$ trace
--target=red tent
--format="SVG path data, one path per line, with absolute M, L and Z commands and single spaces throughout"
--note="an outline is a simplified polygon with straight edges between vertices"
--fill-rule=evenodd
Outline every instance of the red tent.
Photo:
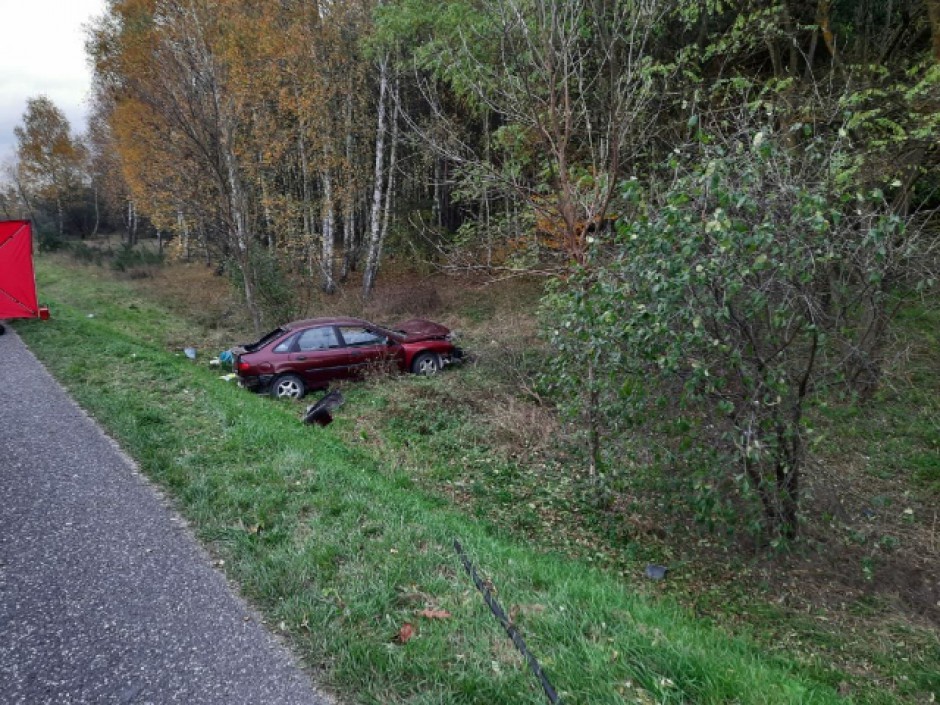
M 37 301 L 32 255 L 32 237 L 30 221 L 0 221 L 0 319 L 27 318 L 44 317 L 45 309 L 41 311 Z

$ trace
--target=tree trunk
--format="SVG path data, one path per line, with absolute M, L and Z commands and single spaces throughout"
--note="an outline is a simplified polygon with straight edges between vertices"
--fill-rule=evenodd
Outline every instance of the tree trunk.
M 345 282 L 351 272 L 355 267 L 355 262 L 358 257 L 356 238 L 356 195 L 358 190 L 354 185 L 354 181 L 351 176 L 355 167 L 354 142 L 352 120 L 353 116 L 352 99 L 352 92 L 348 91 L 346 98 L 345 125 L 346 132 L 345 147 L 346 168 L 349 174 L 344 202 L 343 225 L 343 259 L 340 279 Z
M 189 262 L 191 256 L 190 231 L 182 210 L 177 211 L 177 217 L 178 227 L 181 233 L 182 248 L 184 261 Z
M 368 298 L 371 294 L 374 284 L 378 266 L 379 251 L 381 244 L 381 229 L 380 214 L 384 176 L 383 166 L 384 162 L 386 123 L 386 109 L 388 86 L 388 67 L 389 59 L 387 55 L 380 60 L 380 86 L 377 110 L 377 129 L 376 134 L 374 176 L 372 204 L 370 218 L 370 234 L 366 265 L 363 275 L 363 298 Z
M 99 229 L 100 221 L 99 199 L 98 188 L 96 184 L 93 187 L 94 209 L 95 217 L 93 229 L 92 233 L 92 237 L 96 237 Z
M 129 199 L 127 205 L 126 230 L 126 244 L 131 247 L 137 244 L 137 235 L 138 219 L 136 209 L 133 200 Z
M 334 227 L 335 223 L 332 190 L 332 175 L 328 167 L 321 171 L 321 180 L 323 191 L 321 210 L 322 239 L 321 262 L 322 288 L 324 292 L 330 294 L 334 293 L 336 288 L 333 271 Z M 330 160 L 328 147 L 324 147 L 324 164 L 329 164 Z
M 587 406 L 588 418 L 588 432 L 589 474 L 592 479 L 597 476 L 600 459 L 600 434 L 598 413 L 599 409 L 599 396 L 595 376 L 595 364 L 593 360 L 588 363 L 588 402 Z
M 442 186 L 441 182 L 442 178 L 442 158 L 438 156 L 434 156 L 434 163 L 433 190 L 432 205 L 432 219 L 436 227 L 440 229 L 443 223 L 442 192 Z
M 933 52 L 935 61 L 940 62 L 940 0 L 925 0 L 927 7 L 932 39 Z
M 302 213 L 304 230 L 303 234 L 304 244 L 307 254 L 307 262 L 308 276 L 315 277 L 315 262 L 314 229 L 313 225 L 314 219 L 309 173 L 309 166 L 306 151 L 306 145 L 303 132 L 305 126 L 302 124 L 298 127 L 297 146 L 300 159 L 301 171 Z
M 18 194 L 26 206 L 29 219 L 35 223 L 35 216 L 33 211 L 32 204 L 25 189 L 19 174 L 19 168 L 16 166 L 14 173 L 14 179 Z
M 269 197 L 267 185 L 263 172 L 263 159 L 259 154 L 259 173 L 258 177 L 261 194 L 261 200 L 263 219 L 268 249 L 274 249 L 273 221 L 271 214 Z
M 213 95 L 219 120 L 220 142 L 220 149 L 225 171 L 228 201 L 230 238 L 235 246 L 244 286 L 245 303 L 252 321 L 256 334 L 260 334 L 262 327 L 262 317 L 255 290 L 255 278 L 251 258 L 251 246 L 248 229 L 244 191 L 238 166 L 238 159 L 234 150 L 232 125 L 223 112 L 217 86 L 213 85 Z
M 58 230 L 60 238 L 64 236 L 64 210 L 61 197 L 57 195 L 56 199 L 56 203 L 58 220 Z
M 382 247 L 387 238 L 392 209 L 395 181 L 396 160 L 398 140 L 398 131 L 399 125 L 398 114 L 399 82 L 397 78 L 394 90 L 391 142 L 385 198 L 382 222 L 382 229 L 377 250 L 376 263 L 376 270 L 381 258 Z

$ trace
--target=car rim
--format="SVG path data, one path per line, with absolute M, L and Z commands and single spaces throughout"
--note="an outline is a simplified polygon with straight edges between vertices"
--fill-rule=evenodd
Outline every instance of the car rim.
M 285 397 L 294 398 L 299 396 L 299 387 L 294 381 L 282 381 L 278 386 L 277 397 Z
M 437 369 L 437 364 L 434 358 L 428 358 L 423 360 L 419 364 L 419 373 L 425 375 L 430 375 L 436 373 Z

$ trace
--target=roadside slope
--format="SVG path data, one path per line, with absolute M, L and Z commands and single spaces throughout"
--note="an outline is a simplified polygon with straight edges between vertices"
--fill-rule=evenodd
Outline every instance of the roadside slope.
M 301 405 L 277 404 L 218 381 L 216 373 L 169 350 L 161 333 L 181 326 L 121 285 L 100 280 L 89 286 L 81 273 L 57 269 L 45 289 L 56 318 L 51 324 L 19 326 L 30 345 L 152 478 L 169 492 L 245 595 L 291 639 L 308 664 L 322 664 L 329 683 L 363 703 L 544 703 L 544 696 L 472 587 L 451 547 L 459 537 L 480 569 L 498 587 L 500 597 L 566 703 L 844 703 L 811 666 L 763 654 L 746 639 L 733 637 L 693 618 L 668 601 L 652 602 L 636 597 L 628 583 L 579 562 L 540 553 L 509 538 L 495 525 L 482 525 L 422 491 L 410 471 L 343 444 L 331 430 L 301 426 Z M 404 624 L 412 625 L 414 637 L 402 638 Z

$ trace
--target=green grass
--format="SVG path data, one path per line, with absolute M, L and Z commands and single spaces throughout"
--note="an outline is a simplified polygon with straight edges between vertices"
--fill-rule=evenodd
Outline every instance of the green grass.
M 499 596 L 566 703 L 846 703 L 833 692 L 839 675 L 785 655 L 764 653 L 745 637 L 735 637 L 695 619 L 670 600 L 641 598 L 630 584 L 585 562 L 537 551 L 491 522 L 477 522 L 423 487 L 423 470 L 389 462 L 364 439 L 358 447 L 340 438 L 343 429 L 306 427 L 299 422 L 302 405 L 273 403 L 218 380 L 216 371 L 188 361 L 177 351 L 191 324 L 139 299 L 132 288 L 42 259 L 38 264 L 40 291 L 53 312 L 52 322 L 21 322 L 15 327 L 38 356 L 172 498 L 242 592 L 262 611 L 271 627 L 285 633 L 311 670 L 352 703 L 543 703 L 544 696 L 462 570 L 451 545 L 459 537 L 481 571 L 497 586 Z M 417 634 L 403 645 L 393 640 L 404 623 L 414 624 Z M 424 608 L 447 609 L 451 618 L 431 621 L 417 614 Z M 342 413 L 350 415 L 369 399 L 358 392 Z M 395 384 L 429 384 L 408 378 Z M 432 397 L 437 389 L 432 382 L 424 393 Z

